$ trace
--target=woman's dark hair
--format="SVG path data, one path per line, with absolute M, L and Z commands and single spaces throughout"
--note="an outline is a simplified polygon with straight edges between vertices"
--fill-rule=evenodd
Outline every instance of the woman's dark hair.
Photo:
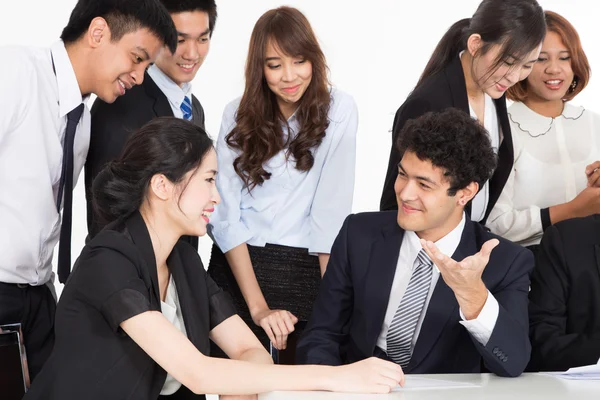
M 172 117 L 160 117 L 149 122 L 129 137 L 119 158 L 108 163 L 94 180 L 92 189 L 94 210 L 101 228 L 113 221 L 127 217 L 139 208 L 145 198 L 152 177 L 157 174 L 164 174 L 172 183 L 180 183 L 188 172 L 198 168 L 206 154 L 213 148 L 213 143 L 203 129 L 188 121 Z
M 543 41 L 546 31 L 546 26 L 543 10 L 536 0 L 483 0 L 472 17 L 461 20 L 452 25 L 439 42 L 425 68 L 416 86 L 420 86 L 425 79 L 443 70 L 460 52 L 466 48 L 468 38 L 473 34 L 479 34 L 484 44 L 478 52 L 482 55 L 486 54 L 493 45 L 500 45 L 501 49 L 497 59 L 490 69 L 490 72 L 495 70 L 502 62 L 511 59 L 519 61 L 538 46 Z
M 233 167 L 243 181 L 246 188 L 250 190 L 270 178 L 270 174 L 264 169 L 263 164 L 287 147 L 287 155 L 292 156 L 295 161 L 295 168 L 301 171 L 309 171 L 315 162 L 311 150 L 321 144 L 329 123 L 328 114 L 331 101 L 325 56 L 307 19 L 299 10 L 289 7 L 282 7 L 265 12 L 256 23 L 251 36 L 245 72 L 245 90 L 236 114 L 236 125 L 226 138 L 226 143 L 232 148 L 240 151 L 240 155 L 234 160 Z M 300 126 L 299 131 L 289 136 L 289 140 L 284 139 L 281 124 L 286 122 L 279 108 L 275 94 L 269 89 L 264 74 L 266 51 L 269 43 L 273 43 L 284 54 L 295 57 L 302 57 L 312 63 L 312 79 L 306 91 L 299 102 L 299 106 L 295 114 Z
M 73 10 L 67 25 L 62 31 L 61 38 L 66 44 L 76 42 L 87 30 L 92 20 L 97 17 L 101 17 L 105 19 L 111 31 L 111 41 L 118 41 L 126 34 L 145 28 L 152 33 L 174 53 L 177 47 L 177 33 L 171 16 L 159 0 L 79 0 Z
M 435 166 L 444 170 L 444 174 L 450 183 L 448 191 L 448 196 L 454 196 L 458 190 L 464 189 L 472 182 L 477 182 L 480 189 L 486 181 L 490 179 L 497 165 L 497 157 L 493 150 L 488 133 L 483 126 L 464 111 L 454 108 L 449 108 L 441 112 L 428 112 L 417 118 L 406 122 L 399 137 L 397 147 L 401 155 L 411 151 L 421 160 L 428 160 Z
M 571 66 L 574 74 L 573 82 L 569 88 L 562 101 L 570 101 L 586 87 L 589 81 L 591 73 L 591 69 L 586 55 L 583 49 L 578 32 L 575 28 L 567 19 L 556 13 L 551 11 L 545 11 L 546 22 L 547 26 L 547 32 L 554 32 L 559 36 L 569 53 Z M 528 80 L 526 79 L 512 86 L 507 92 L 507 98 L 514 101 L 524 102 L 528 94 Z

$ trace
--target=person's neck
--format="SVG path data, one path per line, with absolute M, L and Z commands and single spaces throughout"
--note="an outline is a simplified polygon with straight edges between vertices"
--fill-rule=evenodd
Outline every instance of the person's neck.
M 66 51 L 74 71 L 82 97 L 89 95 L 92 91 L 91 83 L 93 82 L 93 72 L 89 66 L 90 62 L 91 53 L 90 49 L 84 48 L 78 40 L 75 43 L 65 44 Z
M 548 100 L 539 98 L 536 96 L 529 96 L 524 100 L 524 104 L 533 111 L 543 116 L 551 118 L 555 118 L 561 115 L 564 109 L 564 103 L 561 99 L 553 100 Z
M 286 121 L 292 116 L 297 109 L 298 108 L 298 104 L 294 103 L 290 104 L 282 101 L 278 101 L 279 108 L 282 115 Z
M 177 242 L 181 236 L 181 233 L 176 231 L 165 215 L 155 212 L 147 207 L 143 207 L 140 211 L 148 230 L 150 237 L 156 261 L 156 265 L 159 270 L 165 267 L 168 258 Z
M 465 80 L 467 93 L 469 100 L 478 100 L 484 96 L 484 92 L 479 85 L 474 79 L 472 75 L 472 66 L 473 58 L 469 52 L 466 49 L 461 55 L 460 59 Z
M 458 210 L 454 213 L 440 226 L 419 232 L 415 232 L 418 237 L 427 241 L 436 242 L 443 238 L 455 229 L 460 223 L 463 215 L 464 210 L 461 206 L 459 213 Z

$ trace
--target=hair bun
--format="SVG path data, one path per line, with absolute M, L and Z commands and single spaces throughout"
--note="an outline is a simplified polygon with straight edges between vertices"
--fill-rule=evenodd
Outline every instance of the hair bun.
M 125 217 L 129 215 L 139 208 L 142 198 L 139 194 L 143 192 L 139 187 L 140 182 L 129 179 L 127 171 L 121 163 L 117 161 L 110 161 L 95 178 L 92 185 L 93 207 L 96 218 L 101 227 L 117 219 Z

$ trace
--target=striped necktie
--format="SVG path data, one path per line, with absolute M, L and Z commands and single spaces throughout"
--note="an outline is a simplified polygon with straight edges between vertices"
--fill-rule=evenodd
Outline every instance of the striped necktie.
M 184 99 L 180 106 L 180 108 L 183 113 L 183 119 L 188 120 L 188 121 L 192 120 L 192 105 L 190 99 L 186 96 L 184 96 Z
M 431 285 L 432 269 L 433 264 L 423 248 L 417 256 L 409 284 L 395 313 L 389 328 L 387 335 L 387 353 L 391 360 L 398 364 L 404 369 L 408 364 L 412 355 L 412 340 L 421 314 Z

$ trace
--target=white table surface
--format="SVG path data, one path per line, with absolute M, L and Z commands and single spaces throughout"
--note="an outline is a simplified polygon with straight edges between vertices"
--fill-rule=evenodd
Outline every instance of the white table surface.
M 466 400 L 483 399 L 514 400 L 518 399 L 563 400 L 600 400 L 600 381 L 581 381 L 571 380 L 540 374 L 524 374 L 517 378 L 504 378 L 489 374 L 438 374 L 434 375 L 407 375 L 406 379 L 409 380 L 412 376 L 453 381 L 473 383 L 481 387 L 407 390 L 383 395 L 355 394 L 324 392 L 273 392 L 259 395 L 259 400 L 361 400 L 365 399 L 380 400 L 384 399 L 403 400 Z

